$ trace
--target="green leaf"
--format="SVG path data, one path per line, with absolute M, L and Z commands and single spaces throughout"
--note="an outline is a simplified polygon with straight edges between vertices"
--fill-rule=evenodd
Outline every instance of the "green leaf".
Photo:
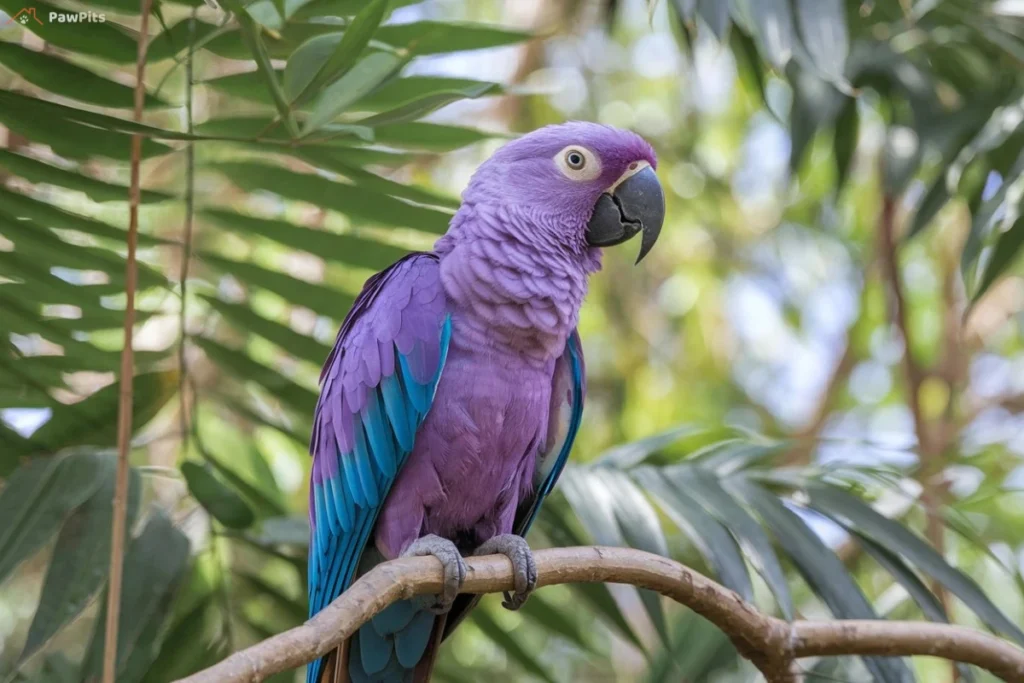
M 261 29 L 255 22 L 250 15 L 242 10 L 237 0 L 225 0 L 235 13 L 239 24 L 242 37 L 253 58 L 283 122 L 292 137 L 298 137 L 298 128 L 293 115 L 289 101 L 284 91 L 271 62 L 271 58 L 263 41 Z
M 50 92 L 65 97 L 103 107 L 120 108 L 132 108 L 134 104 L 134 88 L 103 77 L 89 70 L 48 53 L 35 51 L 14 43 L 0 42 L 0 63 L 32 84 Z M 172 105 L 159 98 L 147 93 L 145 99 L 145 107 L 167 107 Z
M 190 461 L 181 464 L 181 471 L 187 482 L 190 492 L 212 517 L 229 529 L 246 529 L 255 522 L 255 516 L 252 510 L 242 498 L 213 474 L 212 469 Z
M 273 517 L 286 514 L 287 510 L 280 491 L 267 464 L 255 444 L 251 444 L 247 452 L 248 460 L 238 457 L 233 459 L 234 467 L 230 467 L 200 444 L 199 449 L 204 460 L 210 465 L 240 493 L 255 509 L 258 515 Z M 239 473 L 239 471 L 249 473 L 245 475 Z
M 449 151 L 494 138 L 494 135 L 470 128 L 423 122 L 413 122 L 393 125 L 379 125 L 373 129 L 376 141 L 382 144 L 411 149 L 417 149 L 435 152 L 444 152 Z
M 707 512 L 716 518 L 739 542 L 746 557 L 750 558 L 757 570 L 773 593 L 785 619 L 792 620 L 795 613 L 785 575 L 769 540 L 758 523 L 722 486 L 717 478 L 709 472 L 698 467 L 677 468 L 665 473 L 666 477 L 693 499 L 699 502 Z
M 972 301 L 976 301 L 987 292 L 991 285 L 1018 259 L 1024 246 L 1024 216 L 1019 216 L 1009 227 L 999 234 L 986 262 L 978 285 L 972 296 Z
M 782 68 L 789 62 L 793 54 L 793 45 L 795 41 L 793 22 L 789 0 L 755 0 L 749 3 L 754 32 L 761 50 L 768 60 L 777 68 Z
M 711 30 L 720 43 L 723 42 L 730 25 L 729 16 L 729 3 L 721 0 L 697 0 L 697 11 L 699 16 Z
M 374 39 L 399 48 L 407 49 L 418 55 L 429 55 L 498 47 L 522 42 L 531 38 L 530 34 L 487 25 L 459 22 L 418 21 L 414 22 L 381 26 L 374 35 Z
M 308 612 L 304 600 L 299 600 L 288 596 L 280 589 L 257 575 L 247 572 L 239 572 L 234 575 L 252 588 L 257 596 L 269 599 L 270 603 L 277 607 L 279 612 L 286 617 L 281 627 L 286 628 L 302 624 L 308 617 Z
M 335 49 L 326 60 L 320 63 L 304 85 L 291 95 L 293 101 L 299 97 L 302 92 L 315 91 L 323 85 L 342 77 L 356 66 L 356 59 L 363 53 L 388 10 L 390 0 L 370 0 L 348 25 Z M 306 80 L 304 73 L 300 80 Z
M 86 176 L 79 172 L 67 170 L 6 150 L 0 150 L 0 165 L 12 174 L 23 178 L 33 183 L 49 185 L 82 192 L 95 202 L 118 201 L 128 202 L 129 198 L 129 187 L 122 185 L 117 185 Z M 142 190 L 140 199 L 145 203 L 158 202 L 173 198 L 174 195 L 160 191 Z M 5 201 L 3 210 L 10 210 Z
M 5 520 L 4 528 L 0 533 L 0 584 L 22 562 L 30 557 L 56 534 L 67 515 L 95 493 L 100 484 L 100 461 L 90 453 L 62 458 L 37 458 L 29 461 L 12 474 L 0 495 L 0 518 Z
M 796 17 L 803 44 L 807 49 L 816 69 L 832 81 L 839 82 L 843 80 L 846 61 L 849 50 L 849 37 L 846 22 L 845 3 L 841 0 L 795 0 Z
M 836 617 L 842 619 L 878 619 L 877 614 L 839 559 L 800 518 L 773 495 L 758 485 L 743 479 L 735 478 L 730 481 L 742 498 L 755 509 L 774 534 L 779 544 L 795 565 L 813 591 L 821 598 Z M 904 660 L 890 657 L 864 657 L 863 661 L 875 678 L 882 683 L 913 683 L 913 677 Z
M 231 322 L 240 332 L 256 334 L 279 346 L 285 352 L 318 366 L 322 365 L 332 347 L 321 343 L 312 338 L 297 332 L 284 324 L 262 317 L 243 304 L 236 304 L 222 301 L 212 296 L 200 295 L 211 307 Z
M 102 388 L 78 403 L 54 407 L 51 419 L 36 431 L 29 439 L 33 453 L 54 453 L 66 447 L 87 445 L 100 446 L 113 446 L 116 442 L 117 415 L 119 398 L 119 383 L 115 382 Z M 178 375 L 177 369 L 136 375 L 133 381 L 133 397 L 132 434 L 146 425 L 177 391 Z
M 405 249 L 350 235 L 344 235 L 324 230 L 318 230 L 283 221 L 254 217 L 219 209 L 207 209 L 199 215 L 243 237 L 258 235 L 293 249 L 301 250 L 328 260 L 352 265 L 377 271 L 387 267 L 409 252 Z M 330 316 L 337 317 L 341 312 L 341 306 L 335 306 Z
M 465 97 L 470 97 L 467 93 L 484 92 L 489 96 L 501 94 L 505 91 L 499 83 L 469 79 L 427 75 L 411 75 L 391 79 L 353 105 L 353 110 L 376 112 L 386 111 L 396 109 L 427 97 L 443 93 L 463 93 Z
M 388 226 L 407 227 L 440 234 L 446 231 L 451 215 L 437 210 L 412 205 L 397 199 L 348 184 L 336 182 L 318 175 L 297 173 L 278 166 L 251 162 L 223 162 L 213 164 L 213 168 L 223 173 L 238 186 L 249 192 L 262 190 L 274 193 L 288 199 L 304 201 L 324 209 L 329 209 L 356 218 Z
M 522 606 L 519 612 L 525 618 L 554 635 L 563 637 L 584 652 L 598 654 L 589 637 L 585 635 L 578 619 L 567 615 L 566 611 L 550 603 L 538 593 L 531 596 L 529 600 Z
M 854 530 L 851 530 L 866 553 L 871 557 L 903 587 L 929 620 L 948 624 L 948 617 L 942 603 L 904 561 L 899 555 Z M 956 663 L 962 680 L 971 683 L 976 680 L 971 667 L 962 663 Z
M 237 278 L 252 287 L 259 287 L 278 295 L 295 305 L 305 307 L 321 315 L 335 319 L 341 319 L 353 303 L 354 297 L 344 292 L 325 285 L 310 283 L 293 277 L 252 263 L 235 261 L 204 253 L 201 260 Z
M 41 225 L 57 229 L 70 230 L 97 237 L 114 240 L 120 244 L 127 243 L 127 230 L 104 222 L 69 212 L 45 202 L 0 187 L 0 205 L 3 212 L 20 219 L 29 219 Z M 166 240 L 140 233 L 138 237 L 138 246 L 143 247 L 166 244 Z M 2 164 L 6 157 L 0 157 Z
M 131 137 L 121 132 L 97 128 L 79 121 L 62 117 L 46 103 L 13 93 L 0 91 L 0 123 L 34 142 L 49 145 L 55 153 L 67 158 L 82 160 L 92 157 L 101 157 L 117 161 L 129 161 L 131 148 Z M 143 141 L 142 157 L 147 158 L 169 152 L 170 147 L 148 139 Z M 107 121 L 113 118 L 94 115 L 99 119 Z
M 50 268 L 59 267 L 73 270 L 100 271 L 106 274 L 111 285 L 123 288 L 126 276 L 124 259 L 114 251 L 98 247 L 73 245 L 61 239 L 52 231 L 28 221 L 14 219 L 0 211 L 0 232 L 15 245 L 15 253 L 22 258 L 32 260 L 37 263 L 46 263 Z M 138 288 L 145 288 L 167 284 L 166 279 L 158 272 L 144 263 L 137 263 Z
M 642 467 L 633 472 L 634 476 L 642 486 L 656 498 L 661 508 L 672 522 L 684 532 L 700 553 L 709 563 L 718 579 L 727 587 L 735 591 L 746 600 L 753 601 L 753 588 L 748 571 L 739 546 L 729 531 L 698 503 L 687 496 L 664 476 L 664 470 L 652 467 Z
M 666 557 L 669 555 L 667 543 L 655 510 L 626 474 L 609 468 L 594 468 L 592 474 L 603 481 L 611 498 L 615 516 L 625 540 L 629 546 Z M 663 643 L 667 645 L 670 641 L 666 619 L 659 594 L 648 590 L 639 590 L 640 597 Z
M 450 103 L 464 99 L 474 99 L 492 93 L 498 89 L 494 84 L 484 82 L 449 91 L 437 92 L 412 101 L 390 110 L 378 113 L 358 121 L 359 125 L 374 127 L 411 122 L 437 110 Z M 377 138 L 383 142 L 383 137 Z
M 394 75 L 406 64 L 407 58 L 391 53 L 374 51 L 356 64 L 341 78 L 328 86 L 321 92 L 314 105 L 313 110 L 303 127 L 302 136 L 307 137 L 332 121 L 354 103 Z M 367 121 L 359 121 L 359 125 L 373 126 Z
M 836 183 L 837 193 L 841 193 L 851 172 L 859 138 L 859 116 L 857 108 L 857 100 L 853 98 L 847 98 L 836 120 L 833 141 L 833 152 L 836 168 Z
M 618 606 L 607 585 L 599 583 L 587 584 L 570 584 L 569 589 L 621 636 L 632 643 L 642 651 L 643 645 Z M 547 501 L 540 509 L 538 517 L 538 526 L 542 527 L 546 536 L 557 546 L 567 547 L 587 545 L 589 541 L 579 533 L 569 519 L 572 513 L 565 503 L 565 499 L 557 496 Z
M 157 654 L 158 640 L 171 609 L 171 602 L 187 568 L 190 546 L 187 537 L 175 527 L 162 510 L 154 507 L 142 532 L 130 542 L 125 557 L 118 635 L 117 660 L 117 680 L 121 683 L 133 683 L 140 681 Z M 107 604 L 105 595 L 95 622 L 92 637 L 82 669 L 87 680 L 99 680 L 102 668 Z
M 812 506 L 844 526 L 862 533 L 884 547 L 905 557 L 914 565 L 935 579 L 959 598 L 989 626 L 995 630 L 1009 635 L 1019 642 L 1024 643 L 1024 632 L 1007 617 L 991 602 L 973 579 L 948 563 L 936 550 L 910 530 L 897 522 L 883 516 L 855 497 L 833 486 L 814 484 L 807 487 Z
M 230 349 L 212 340 L 201 337 L 195 337 L 191 339 L 205 352 L 209 359 L 232 373 L 241 382 L 252 381 L 267 391 L 269 395 L 275 397 L 303 416 L 313 414 L 317 400 L 317 394 L 285 377 L 274 370 L 252 360 L 244 352 Z
M 292 155 L 320 168 L 344 176 L 357 185 L 381 193 L 425 204 L 456 210 L 460 204 L 458 200 L 422 187 L 396 182 L 366 170 L 353 163 L 347 163 L 341 155 L 335 154 L 330 150 L 306 146 L 296 149 Z
M 59 533 L 52 556 L 59 559 L 50 563 L 43 584 L 42 595 L 30 626 L 27 638 L 18 661 L 23 662 L 36 652 L 85 609 L 105 582 L 109 570 L 116 460 L 114 456 L 97 456 L 100 461 L 100 485 L 92 496 L 69 516 Z M 141 484 L 137 472 L 131 470 L 126 515 L 126 529 L 131 529 L 137 514 L 141 492 Z
M 509 658 L 526 671 L 549 683 L 556 683 L 551 675 L 542 665 L 539 660 L 532 655 L 528 649 L 496 622 L 486 609 L 477 608 L 471 613 L 470 618 L 473 622 L 486 636 L 497 644 L 508 654 Z
M 562 489 L 573 510 L 583 526 L 598 545 L 629 547 L 634 543 L 642 549 L 667 556 L 667 548 L 656 517 L 648 504 L 624 475 L 614 477 L 615 487 L 611 487 L 606 480 L 615 476 L 612 470 L 597 471 L 597 468 L 572 468 L 563 475 Z M 667 641 L 667 630 L 659 596 L 646 589 L 637 590 L 650 617 L 660 636 Z M 619 485 L 633 489 L 627 505 L 620 497 Z M 643 508 L 631 511 L 630 505 L 641 504 Z

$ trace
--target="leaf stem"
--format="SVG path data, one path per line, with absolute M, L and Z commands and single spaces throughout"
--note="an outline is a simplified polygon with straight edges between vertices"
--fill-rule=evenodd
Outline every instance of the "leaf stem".
M 135 315 L 135 295 L 137 283 L 136 251 L 138 238 L 139 207 L 141 198 L 140 181 L 142 138 L 138 133 L 131 137 L 131 175 L 129 195 L 129 226 L 127 239 L 126 276 L 126 304 L 124 324 L 124 341 L 121 356 L 119 403 L 117 433 L 118 457 L 114 497 L 108 597 L 102 683 L 115 683 L 117 667 L 118 636 L 126 529 L 130 442 L 132 428 L 133 354 L 133 331 Z M 148 31 L 152 0 L 141 0 L 140 23 L 134 96 L 134 122 L 141 123 L 146 92 L 144 79 L 149 38 Z

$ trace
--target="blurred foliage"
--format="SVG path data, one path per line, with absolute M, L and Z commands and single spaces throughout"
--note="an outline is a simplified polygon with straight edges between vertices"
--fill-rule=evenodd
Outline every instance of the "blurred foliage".
M 581 317 L 590 389 L 575 459 L 540 518 L 533 544 L 623 544 L 673 556 L 715 577 L 768 612 L 787 617 L 923 618 L 969 624 L 1024 642 L 1024 506 L 1024 279 L 1019 256 L 1024 240 L 1024 11 L 1015 0 L 515 0 L 259 0 L 214 8 L 189 0 L 156 3 L 148 59 L 145 123 L 130 121 L 139 11 L 134 0 L 62 1 L 36 9 L 104 12 L 105 22 L 0 27 L 0 245 L 0 520 L 0 680 L 77 681 L 96 677 L 101 661 L 122 317 L 129 140 L 145 136 L 131 488 L 118 681 L 171 681 L 305 619 L 307 437 L 319 373 L 340 321 L 367 276 L 443 233 L 469 172 L 511 131 L 580 117 L 636 129 L 656 144 L 670 212 L 659 249 L 636 271 L 623 254 L 608 254 Z M 501 670 L 509 680 L 754 681 L 757 676 L 716 629 L 686 610 L 625 586 L 548 587 L 513 614 L 487 599 L 442 651 L 437 679 L 474 682 Z M 807 662 L 808 680 L 953 681 L 947 662 L 866 658 Z M 905 340 L 890 307 L 893 283 L 882 263 L 893 257 L 907 311 Z M 880 251 L 886 204 L 894 206 L 895 254 Z M 13 16 L 21 0 L 0 0 L 0 9 Z M 919 386 L 905 378 L 908 365 L 921 371 Z M 960 680 L 987 680 L 963 667 Z

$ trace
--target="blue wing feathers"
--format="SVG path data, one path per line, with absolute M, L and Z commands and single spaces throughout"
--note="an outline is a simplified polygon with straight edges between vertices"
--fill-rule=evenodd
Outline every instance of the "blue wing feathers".
M 408 626 L 395 634 L 395 644 L 394 649 L 400 664 L 407 669 L 413 669 L 424 654 L 433 629 L 434 615 L 428 611 L 419 611 Z
M 415 442 L 415 433 L 429 410 L 448 350 L 452 326 L 440 294 L 436 257 L 422 254 L 411 256 L 370 279 L 339 331 L 338 340 L 320 377 L 324 385 L 318 406 L 311 449 L 315 459 L 311 519 L 313 529 L 309 566 L 310 616 L 319 612 L 351 584 L 371 534 L 379 509 Z M 400 681 L 406 676 L 401 666 L 418 662 L 428 643 L 434 616 L 407 603 L 385 611 L 353 637 L 349 660 L 351 680 Z M 307 666 L 307 682 L 318 681 L 326 660 L 322 659 Z M 434 292 L 422 284 L 434 280 Z M 409 350 L 409 356 L 400 352 L 398 346 Z M 338 459 L 327 468 L 328 458 Z

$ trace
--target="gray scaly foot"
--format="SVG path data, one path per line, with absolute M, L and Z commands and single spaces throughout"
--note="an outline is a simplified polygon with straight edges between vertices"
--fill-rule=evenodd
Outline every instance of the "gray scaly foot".
M 403 557 L 418 556 L 433 556 L 441 562 L 444 569 L 443 591 L 437 596 L 423 596 L 426 602 L 424 608 L 438 615 L 445 614 L 449 611 L 464 582 L 467 570 L 464 560 L 455 545 L 451 541 L 432 534 L 418 539 L 409 546 L 402 555 Z
M 512 562 L 514 581 L 514 593 L 505 592 L 503 606 L 510 610 L 518 610 L 526 601 L 529 596 L 536 587 L 537 581 L 537 570 L 531 549 L 523 537 L 512 534 L 504 534 L 493 537 L 481 545 L 473 554 L 479 556 L 493 554 L 505 555 Z

